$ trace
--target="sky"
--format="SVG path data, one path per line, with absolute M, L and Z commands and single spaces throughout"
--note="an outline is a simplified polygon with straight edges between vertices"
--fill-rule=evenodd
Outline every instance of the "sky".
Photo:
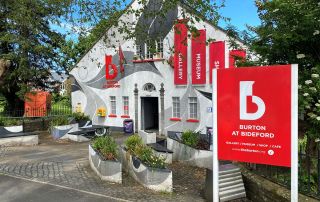
M 225 0 L 225 7 L 220 10 L 220 13 L 222 16 L 230 18 L 230 22 L 228 22 L 228 23 L 222 20 L 219 21 L 219 26 L 225 29 L 228 24 L 235 26 L 239 31 L 247 30 L 246 29 L 246 25 L 256 26 L 256 25 L 260 24 L 260 20 L 257 13 L 257 9 L 255 5 L 254 0 Z M 56 26 L 58 25 L 51 24 L 51 27 L 55 30 L 60 32 L 64 34 L 66 34 L 66 30 L 70 31 L 71 29 L 70 25 L 67 24 L 63 22 L 61 26 Z M 71 35 L 70 32 L 67 36 L 67 39 L 70 39 L 77 40 L 77 29 L 73 31 Z M 217 0 L 218 2 L 222 0 Z M 127 0 L 130 1 L 132 0 Z
M 260 24 L 260 20 L 257 13 L 257 9 L 255 5 L 254 0 L 225 0 L 225 7 L 221 9 L 221 12 L 220 12 L 222 16 L 231 18 L 230 24 L 234 26 L 240 31 L 246 30 L 246 24 L 248 25 L 255 26 Z M 220 20 L 219 25 L 220 27 L 224 28 L 228 25 L 224 22 Z

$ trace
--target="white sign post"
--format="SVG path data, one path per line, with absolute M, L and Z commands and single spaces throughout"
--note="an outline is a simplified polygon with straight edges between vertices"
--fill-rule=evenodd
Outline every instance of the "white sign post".
M 298 202 L 298 66 L 299 65 L 295 64 L 291 66 L 291 118 L 291 202 Z
M 214 69 L 213 73 L 213 77 L 212 77 L 214 82 L 212 82 L 213 84 L 212 101 L 213 99 L 213 133 L 212 131 L 213 144 L 212 148 L 213 154 L 213 171 L 212 169 L 213 175 L 213 202 L 219 202 L 219 169 L 218 150 L 218 145 L 217 118 L 217 73 L 217 69 Z

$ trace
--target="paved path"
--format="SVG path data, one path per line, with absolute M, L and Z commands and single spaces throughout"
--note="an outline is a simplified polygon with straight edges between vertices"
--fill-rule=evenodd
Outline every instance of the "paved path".
M 1 197 L 1 201 L 8 202 L 6 201 L 15 202 L 44 202 L 42 201 L 49 202 L 65 201 L 72 202 L 97 202 L 114 201 L 118 201 L 118 200 L 92 193 L 84 192 L 63 187 L 55 185 L 45 184 L 37 182 L 30 180 L 13 177 L 8 176 L 4 175 L 0 176 L 0 183 Z
M 202 191 L 204 184 L 204 170 L 190 167 L 182 164 L 174 164 L 170 166 L 173 170 L 173 181 L 174 193 L 170 194 L 164 193 L 157 193 L 144 188 L 125 173 L 123 175 L 123 184 L 119 185 L 102 181 L 93 173 L 89 166 L 88 159 L 88 143 L 57 143 L 51 144 L 46 141 L 38 146 L 30 147 L 0 147 L 0 175 L 0 179 L 1 201 L 106 201 L 180 201 L 189 202 L 204 201 L 202 195 Z

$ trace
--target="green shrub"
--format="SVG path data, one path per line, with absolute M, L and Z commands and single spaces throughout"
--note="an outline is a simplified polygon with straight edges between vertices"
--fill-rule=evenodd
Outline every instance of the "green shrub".
M 4 126 L 6 127 L 11 126 L 15 126 L 22 125 L 22 121 L 21 119 L 11 118 L 0 118 L 0 126 Z
M 136 152 L 136 147 L 142 147 L 143 145 L 143 143 L 141 137 L 136 134 L 131 136 L 126 139 L 125 144 L 126 147 L 130 153 L 136 155 L 135 150 Z
M 128 151 L 128 152 L 137 157 L 145 164 L 150 167 L 155 168 L 165 168 L 166 164 L 165 163 L 165 159 L 154 154 L 154 153 L 151 147 L 148 146 L 143 144 L 141 137 L 136 134 L 127 138 L 126 142 L 125 140 L 125 145 Z
M 83 121 L 89 121 L 90 120 L 89 116 L 88 116 L 83 113 L 75 112 L 77 113 L 73 113 L 72 115 L 74 118 L 76 122 Z
M 92 145 L 92 147 L 96 150 L 107 160 L 115 160 L 118 156 L 117 145 L 113 138 L 107 136 L 105 137 L 99 137 L 93 140 Z
M 182 133 L 182 143 L 194 148 L 198 145 L 200 137 L 200 136 L 199 132 L 195 132 L 190 130 L 188 130 Z
M 152 148 L 144 145 L 145 146 L 139 147 L 137 149 L 137 155 L 142 162 L 148 166 L 154 168 L 165 168 L 166 164 L 165 163 L 165 159 L 154 154 Z
M 58 126 L 67 125 L 71 122 L 70 121 L 68 117 L 66 116 L 61 116 L 57 117 L 52 118 L 51 122 L 50 120 L 50 127 Z
M 140 145 L 142 146 L 136 147 L 135 151 L 135 155 L 139 157 L 143 162 L 147 162 L 153 154 L 153 152 L 152 148 L 145 145 Z

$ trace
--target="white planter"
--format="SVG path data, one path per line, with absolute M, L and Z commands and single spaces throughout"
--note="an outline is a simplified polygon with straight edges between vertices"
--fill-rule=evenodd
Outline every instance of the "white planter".
M 137 181 L 145 187 L 155 191 L 164 192 L 172 192 L 172 173 L 173 172 L 168 169 L 162 169 L 152 168 L 148 167 L 142 163 L 139 159 L 129 154 L 126 150 L 122 148 L 122 152 L 123 166 L 126 171 Z
M 156 143 L 156 133 L 148 133 L 143 130 L 139 130 L 139 132 L 138 133 L 142 140 L 144 144 Z
M 67 135 L 67 133 L 72 132 L 79 130 L 78 123 L 74 124 L 73 124 L 58 126 L 53 126 L 51 129 L 51 134 L 54 139 L 70 139 Z
M 155 150 L 154 151 L 154 152 L 156 155 L 161 157 L 165 159 L 165 163 L 170 164 L 172 164 L 172 155 L 173 157 L 172 153 L 163 152 L 159 152 Z
M 23 126 L 21 125 L 17 126 L 0 126 L 0 134 L 10 134 L 19 133 L 23 132 Z
M 89 162 L 91 167 L 94 171 L 101 179 L 102 180 L 118 183 L 122 183 L 122 166 L 121 162 L 117 161 L 103 160 L 95 150 L 89 144 Z
M 172 160 L 175 161 L 181 161 L 193 166 L 210 169 L 212 170 L 213 163 L 212 160 L 213 158 L 212 151 L 204 150 L 200 150 L 192 148 L 175 140 L 168 137 L 167 140 L 167 148 L 173 152 Z

